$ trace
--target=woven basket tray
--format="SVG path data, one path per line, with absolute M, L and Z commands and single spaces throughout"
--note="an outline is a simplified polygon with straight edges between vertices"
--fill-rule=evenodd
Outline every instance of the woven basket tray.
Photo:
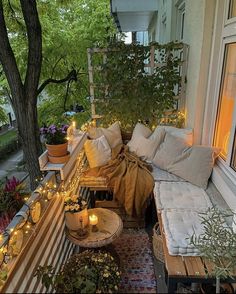
M 163 250 L 163 242 L 162 237 L 160 231 L 159 225 L 157 222 L 153 228 L 153 251 L 156 258 L 160 261 L 164 263 L 165 262 Z

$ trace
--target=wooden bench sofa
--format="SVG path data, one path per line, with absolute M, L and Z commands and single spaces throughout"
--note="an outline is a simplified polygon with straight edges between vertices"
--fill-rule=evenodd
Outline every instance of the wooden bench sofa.
M 162 224 L 161 213 L 157 211 L 158 220 L 161 231 L 163 243 L 163 249 L 165 261 L 166 278 L 168 293 L 173 293 L 177 289 L 177 285 L 179 282 L 198 283 L 205 283 L 214 282 L 214 278 L 209 277 L 213 271 L 214 265 L 198 256 L 179 256 L 181 255 L 174 256 L 169 254 L 166 244 L 165 235 Z M 114 200 L 100 200 L 95 197 L 101 192 L 106 193 L 110 193 L 110 188 L 107 183 L 105 178 L 90 178 L 81 176 L 80 181 L 80 186 L 89 189 L 90 193 L 90 200 L 93 207 L 102 207 L 110 209 L 114 211 L 120 215 L 124 223 L 124 228 L 141 228 L 145 227 L 145 219 L 140 219 L 128 216 L 125 212 L 123 207 Z M 212 203 L 222 208 L 229 208 L 218 191 L 212 183 L 210 183 L 207 192 L 210 196 Z M 88 167 L 88 162 L 84 153 L 85 171 Z M 233 280 L 229 281 L 233 283 Z

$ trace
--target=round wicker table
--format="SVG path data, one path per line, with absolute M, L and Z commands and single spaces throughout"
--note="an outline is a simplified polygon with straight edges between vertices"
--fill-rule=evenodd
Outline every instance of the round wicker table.
M 97 226 L 98 230 L 97 232 L 93 232 L 90 224 L 87 228 L 89 232 L 88 236 L 84 239 L 78 238 L 77 232 L 70 230 L 66 227 L 66 234 L 68 239 L 76 245 L 86 248 L 96 248 L 104 246 L 111 244 L 114 240 L 118 238 L 122 231 L 123 227 L 123 223 L 120 217 L 114 212 L 110 210 L 102 208 L 96 208 L 88 210 L 89 215 L 95 214 L 98 218 L 98 222 Z

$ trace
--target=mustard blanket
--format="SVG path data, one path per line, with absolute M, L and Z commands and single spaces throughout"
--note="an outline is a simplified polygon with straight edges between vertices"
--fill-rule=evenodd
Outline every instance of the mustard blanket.
M 138 158 L 134 153 L 129 153 L 127 145 L 119 145 L 112 150 L 112 158 L 106 165 L 99 168 L 94 168 L 87 171 L 86 174 L 88 176 L 101 176 L 106 178 L 109 186 L 112 189 L 114 197 L 120 204 L 124 206 L 127 214 L 131 216 L 137 216 L 139 217 L 143 215 L 145 210 L 148 197 L 150 196 L 154 186 L 154 180 L 152 175 L 147 164 Z

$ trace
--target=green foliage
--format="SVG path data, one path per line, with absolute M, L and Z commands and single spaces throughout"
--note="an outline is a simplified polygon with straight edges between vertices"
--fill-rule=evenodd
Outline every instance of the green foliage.
M 16 130 L 11 130 L 1 135 L 0 136 L 0 160 L 3 159 L 4 159 L 9 155 L 20 148 L 21 146 L 20 142 L 18 140 L 17 134 Z
M 29 191 L 26 189 L 26 185 L 22 183 L 20 183 L 20 181 L 14 177 L 12 178 L 7 180 L 6 183 L 0 185 L 0 215 L 8 214 L 11 217 L 23 206 L 24 202 L 24 197 L 29 195 Z
M 0 123 L 4 124 L 8 122 L 8 118 L 4 109 L 0 106 Z
M 6 124 L 8 122 L 8 118 L 6 112 L 3 107 L 4 104 L 6 104 L 6 99 L 4 99 L 4 97 L 5 96 L 1 97 L 1 86 L 0 89 L 0 124 Z M 1 82 L 1 78 L 0 80 Z
M 80 129 L 82 125 L 83 125 L 91 119 L 91 112 L 89 111 L 86 111 L 78 113 L 73 116 L 73 121 L 77 122 L 76 123 L 77 128 L 79 128 Z
M 155 63 L 161 64 L 154 69 L 151 75 L 145 67 L 145 63 L 149 62 L 151 46 L 144 46 L 137 44 L 133 44 L 127 45 L 121 42 L 109 45 L 106 63 L 102 65 L 102 70 L 95 75 L 94 80 L 98 87 L 95 98 L 96 99 L 96 112 L 105 116 L 101 121 L 105 124 L 109 124 L 119 119 L 127 129 L 132 128 L 138 120 L 151 126 L 160 122 L 166 111 L 175 109 L 176 103 L 176 95 L 175 90 L 177 86 L 180 86 L 180 80 L 179 67 L 182 63 L 178 53 L 182 46 L 180 43 L 170 43 L 163 45 L 157 43 L 152 44 L 155 48 Z M 93 60 L 93 66 L 101 65 L 101 57 L 98 53 Z
M 199 250 L 200 254 L 215 265 L 214 272 L 213 274 L 215 275 L 217 279 L 232 277 L 234 271 L 236 267 L 236 233 L 234 233 L 233 228 L 227 223 L 227 219 L 232 216 L 232 212 L 221 211 L 215 207 L 207 209 L 206 213 L 200 213 L 201 222 L 204 230 L 203 233 L 198 236 L 197 237 L 195 233 L 190 239 L 190 243 Z
M 4 145 L 9 143 L 10 142 L 15 140 L 16 138 L 17 140 L 17 131 L 15 129 L 11 129 L 13 130 L 10 130 L 6 132 L 5 133 L 0 135 L 0 147 Z
M 68 111 L 71 105 L 78 103 L 83 105 L 86 110 L 88 110 L 86 97 L 89 95 L 88 86 L 87 61 L 87 48 L 97 46 L 106 46 L 110 38 L 112 38 L 116 30 L 110 12 L 110 4 L 109 0 L 72 0 L 68 1 L 48 0 L 38 0 L 37 4 L 39 16 L 42 28 L 43 48 L 43 60 L 40 81 L 41 85 L 47 78 L 60 79 L 65 78 L 72 69 L 76 69 L 78 73 L 78 80 L 70 83 L 67 100 L 66 99 L 65 107 Z M 20 5 L 20 1 L 15 0 L 4 1 L 4 9 L 11 45 L 13 49 L 22 79 L 24 80 L 26 65 L 28 48 L 25 25 Z M 61 118 L 65 122 L 62 116 L 65 111 L 64 108 L 64 102 L 67 90 L 67 83 L 59 84 L 50 83 L 40 95 L 41 101 L 39 105 L 39 125 L 61 122 Z M 1 86 L 8 87 L 3 74 L 1 77 Z
M 58 293 L 110 293 L 117 292 L 120 280 L 120 271 L 113 257 L 108 253 L 100 251 L 96 252 L 87 250 L 81 253 L 72 255 L 59 273 L 56 273 L 54 268 L 51 266 L 39 267 L 34 275 L 41 279 L 47 290 L 51 286 Z

